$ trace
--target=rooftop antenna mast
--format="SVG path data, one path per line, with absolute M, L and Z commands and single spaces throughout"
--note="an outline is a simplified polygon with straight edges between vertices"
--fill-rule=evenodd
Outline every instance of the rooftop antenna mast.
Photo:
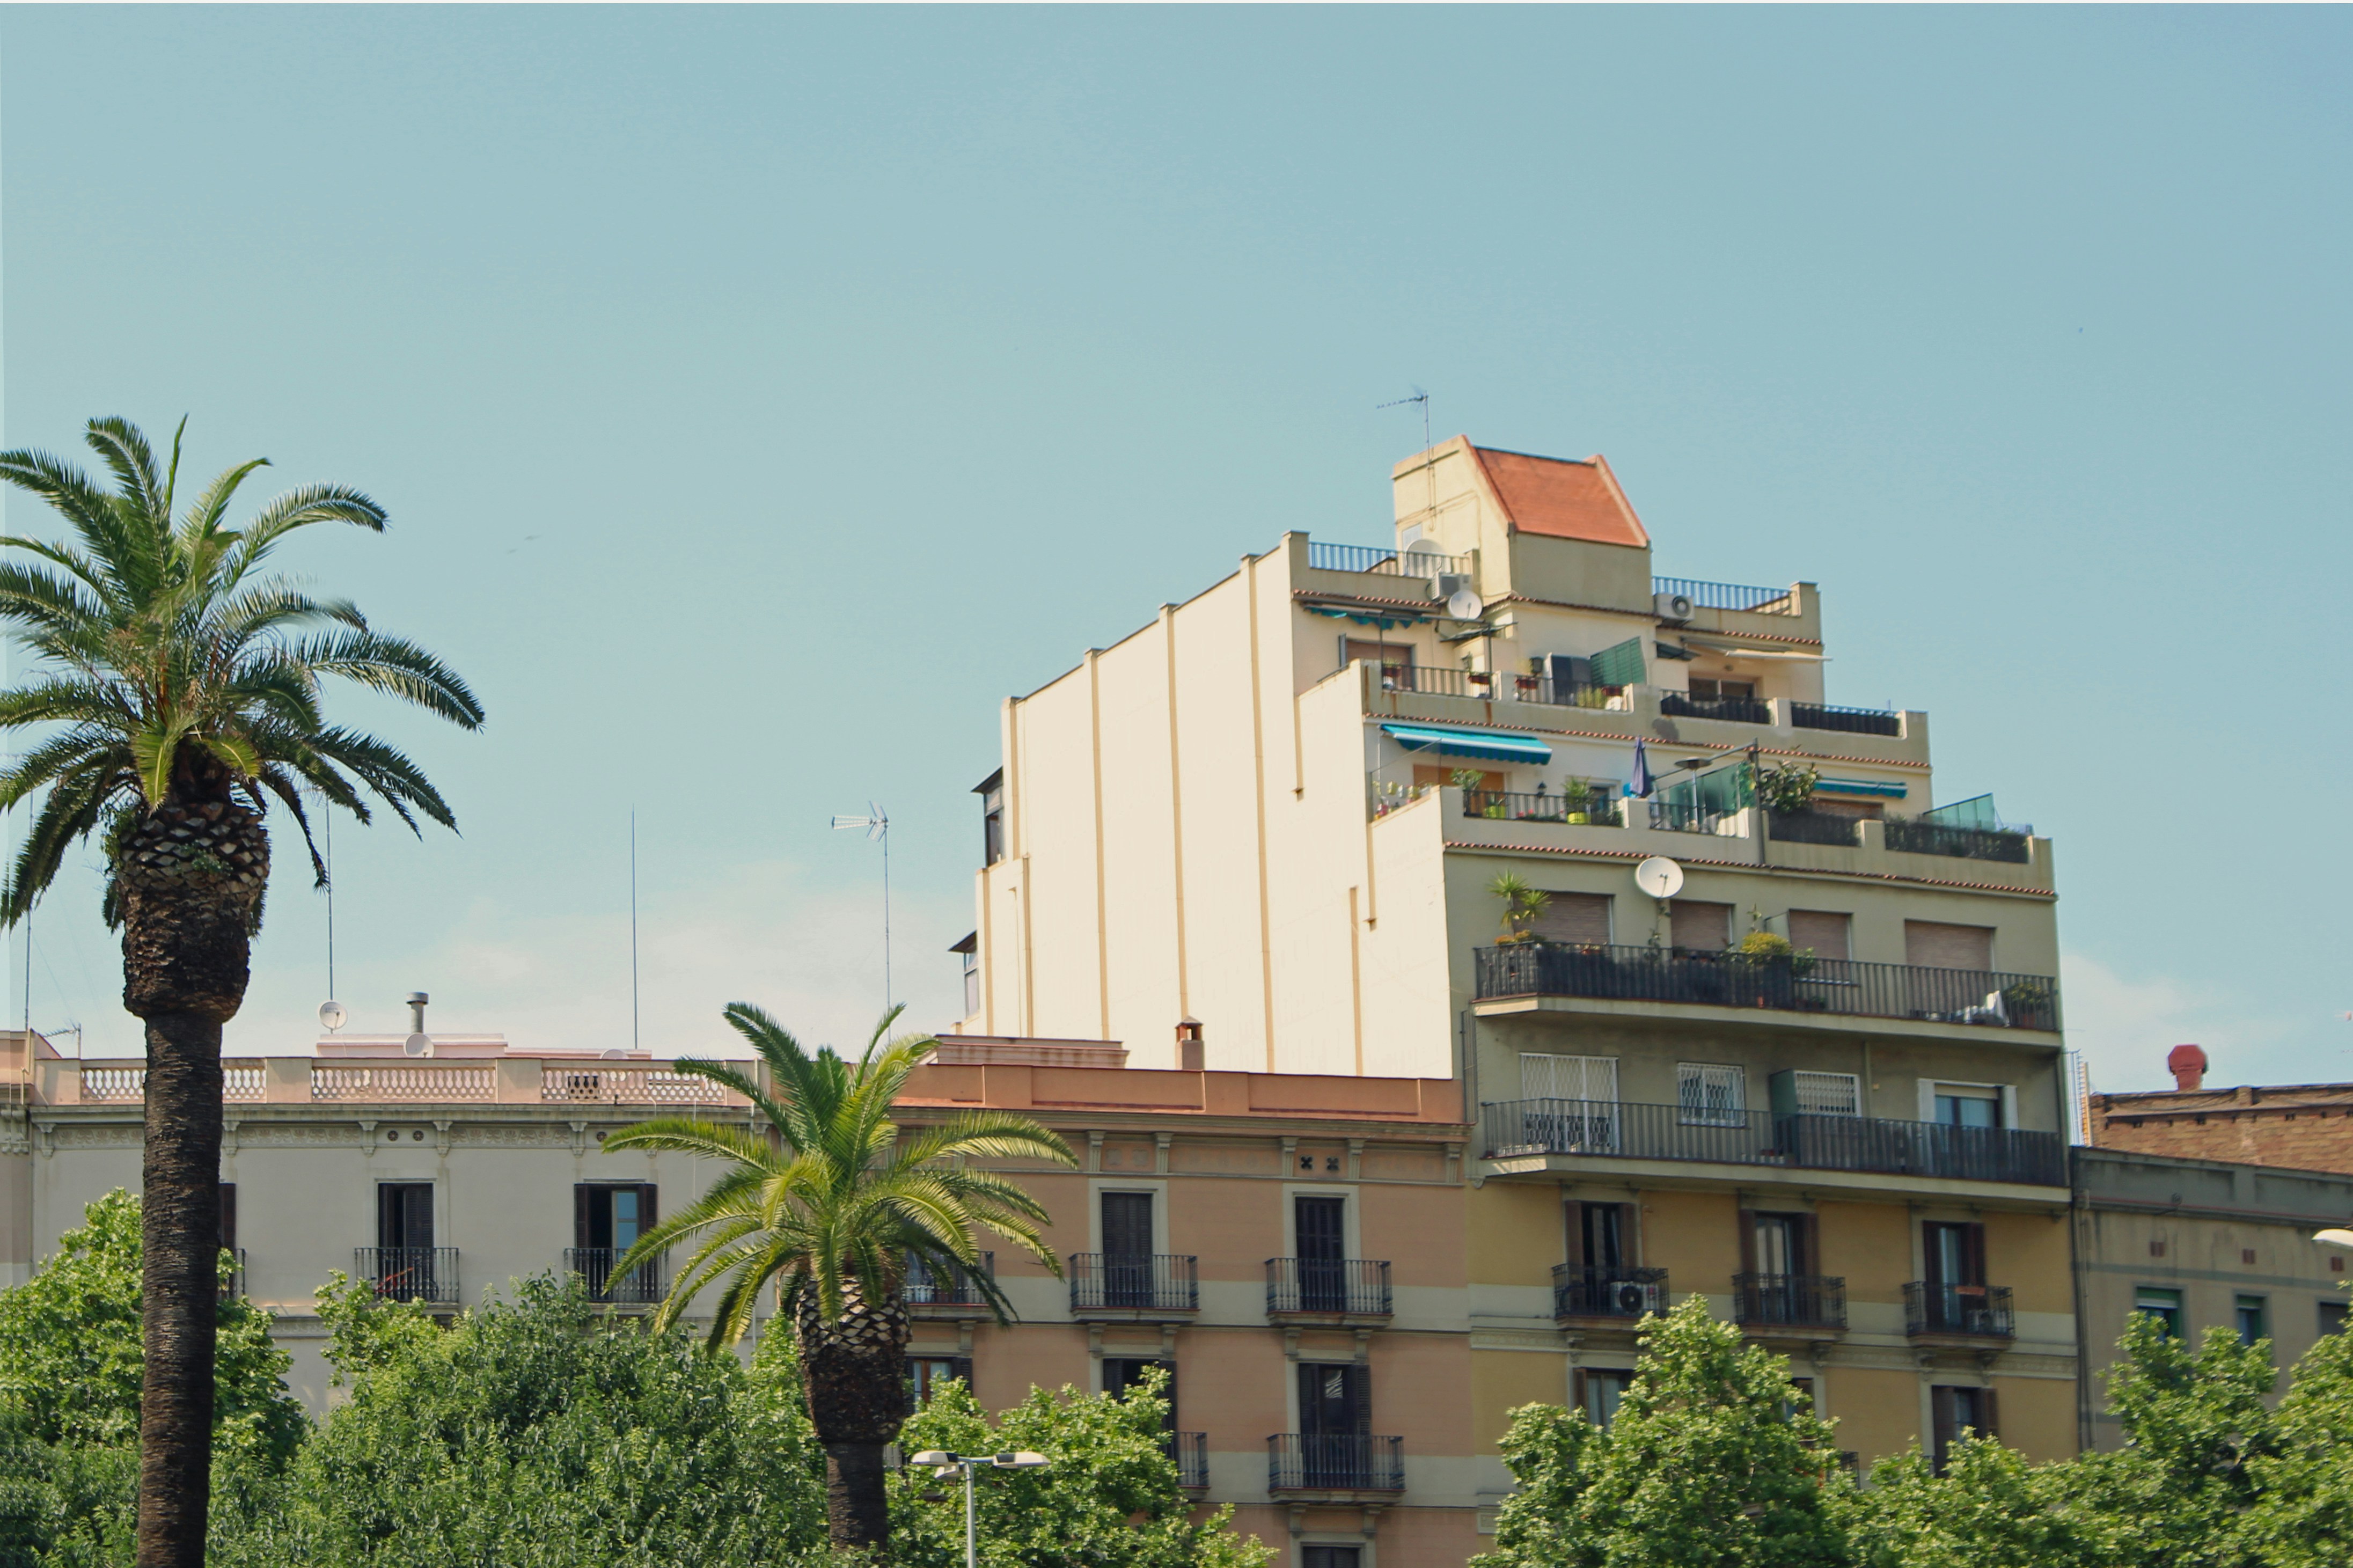
M 883 936 L 885 977 L 885 1012 L 891 1006 L 892 1000 L 891 961 L 891 932 L 887 831 L 889 825 L 886 810 L 870 800 L 870 813 L 864 816 L 834 816 L 829 821 L 833 830 L 865 829 L 870 839 L 881 844 Z
M 639 983 L 638 911 L 637 825 L 634 806 L 629 813 L 629 902 L 630 968 L 632 1007 L 632 1053 L 639 1048 Z
M 1418 385 L 1414 385 L 1410 395 L 1377 405 L 1377 410 L 1412 405 L 1419 405 L 1424 430 L 1424 443 L 1422 450 L 1427 451 L 1430 445 L 1430 395 Z

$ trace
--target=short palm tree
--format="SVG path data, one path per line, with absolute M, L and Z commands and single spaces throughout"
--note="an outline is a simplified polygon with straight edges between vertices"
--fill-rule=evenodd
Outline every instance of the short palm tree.
M 328 724 L 320 708 L 322 680 L 343 677 L 474 730 L 483 712 L 461 679 L 419 647 L 374 631 L 348 601 L 315 598 L 260 568 L 288 533 L 320 521 L 383 530 L 385 512 L 364 494 L 334 485 L 301 488 L 269 501 L 240 528 L 225 521 L 237 489 L 263 459 L 230 467 L 175 515 L 179 438 L 164 470 L 136 426 L 100 418 L 86 434 L 115 480 L 111 492 L 58 458 L 31 449 L 0 453 L 0 479 L 38 496 L 66 520 L 66 542 L 0 537 L 0 546 L 34 559 L 0 563 L 0 619 L 35 660 L 30 675 L 0 696 L 0 728 L 37 733 L 0 779 L 0 809 L 44 795 L 0 900 L 0 918 L 20 921 L 56 877 L 69 847 L 97 836 L 107 856 L 104 917 L 123 934 L 125 1008 L 144 1021 L 147 1052 L 143 1182 L 143 1351 L 137 1553 L 140 1568 L 199 1567 L 204 1558 L 213 1416 L 223 1024 L 240 1009 L 270 860 L 263 817 L 274 796 L 310 840 L 301 788 L 367 821 L 371 794 L 416 830 L 417 814 L 454 826 L 445 802 L 409 759 L 376 739 Z
M 606 1139 L 604 1148 L 677 1151 L 726 1162 L 731 1165 L 701 1199 L 650 1228 L 614 1267 L 616 1280 L 690 1239 L 695 1248 L 655 1316 L 666 1327 L 708 1286 L 722 1285 L 708 1341 L 714 1350 L 736 1343 L 751 1325 L 761 1289 L 775 1280 L 794 1319 L 813 1424 L 827 1454 L 829 1530 L 838 1544 L 880 1548 L 889 1535 L 882 1454 L 908 1413 L 904 1353 L 910 1328 L 901 1291 L 911 1258 L 935 1278 L 965 1271 L 1003 1321 L 1009 1309 L 994 1279 L 979 1268 L 975 1232 L 984 1227 L 1018 1245 L 1060 1276 L 1060 1261 L 1041 1234 L 1049 1215 L 1030 1193 L 1005 1176 L 970 1167 L 968 1160 L 1036 1159 L 1070 1166 L 1076 1162 L 1061 1137 L 1026 1116 L 968 1110 L 902 1132 L 891 1112 L 907 1077 L 938 1042 L 927 1035 L 884 1039 L 902 1009 L 888 1012 L 854 1065 L 827 1047 L 812 1056 L 763 1010 L 740 1002 L 725 1009 L 725 1019 L 752 1044 L 767 1070 L 768 1087 L 724 1063 L 681 1059 L 676 1066 L 747 1098 L 763 1127 L 754 1130 L 673 1117 L 642 1122 Z

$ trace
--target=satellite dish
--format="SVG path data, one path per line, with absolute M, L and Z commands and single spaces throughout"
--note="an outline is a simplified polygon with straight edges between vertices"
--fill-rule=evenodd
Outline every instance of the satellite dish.
M 404 1055 L 412 1058 L 427 1058 L 434 1055 L 434 1042 L 428 1035 L 419 1032 L 407 1036 L 403 1044 Z
M 1476 594 L 1466 588 L 1456 592 L 1447 599 L 1446 605 L 1448 615 L 1457 619 L 1476 620 L 1483 614 L 1483 602 Z
M 1672 899 L 1683 887 L 1684 879 L 1681 866 L 1667 857 L 1653 856 L 1641 862 L 1635 869 L 1634 875 L 1639 889 L 1657 900 Z
M 341 1004 L 331 999 L 322 1003 L 316 1012 L 322 1026 L 330 1033 L 339 1031 L 347 1021 L 347 1011 Z
M 625 1060 L 628 1058 L 629 1053 L 625 1048 L 615 1047 L 603 1050 L 600 1054 L 600 1059 L 612 1060 Z

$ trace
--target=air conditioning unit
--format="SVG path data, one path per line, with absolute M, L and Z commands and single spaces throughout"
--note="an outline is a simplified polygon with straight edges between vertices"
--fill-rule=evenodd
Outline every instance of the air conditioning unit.
M 1451 599 L 1456 594 L 1471 590 L 1472 579 L 1469 574 L 1441 573 L 1435 575 L 1436 595 L 1441 601 Z
M 1612 1303 L 1620 1313 L 1628 1316 L 1639 1316 L 1651 1313 L 1664 1314 L 1667 1310 L 1664 1288 L 1662 1284 L 1624 1281 L 1616 1285 L 1612 1291 Z
M 1662 592 L 1654 594 L 1654 614 L 1659 620 L 1673 624 L 1686 623 L 1693 617 L 1694 607 L 1693 602 L 1687 595 Z

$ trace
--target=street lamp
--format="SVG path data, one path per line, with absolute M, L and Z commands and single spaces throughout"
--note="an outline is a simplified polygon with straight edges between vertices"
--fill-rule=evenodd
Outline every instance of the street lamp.
M 935 1477 L 944 1478 L 961 1472 L 965 1489 L 965 1555 L 966 1568 L 977 1568 L 975 1515 L 975 1471 L 980 1465 L 1010 1469 L 1032 1469 L 1046 1467 L 1050 1462 L 1044 1455 L 1030 1451 L 1003 1451 L 992 1455 L 959 1456 L 942 1450 L 928 1450 L 913 1455 L 911 1464 L 933 1468 Z

